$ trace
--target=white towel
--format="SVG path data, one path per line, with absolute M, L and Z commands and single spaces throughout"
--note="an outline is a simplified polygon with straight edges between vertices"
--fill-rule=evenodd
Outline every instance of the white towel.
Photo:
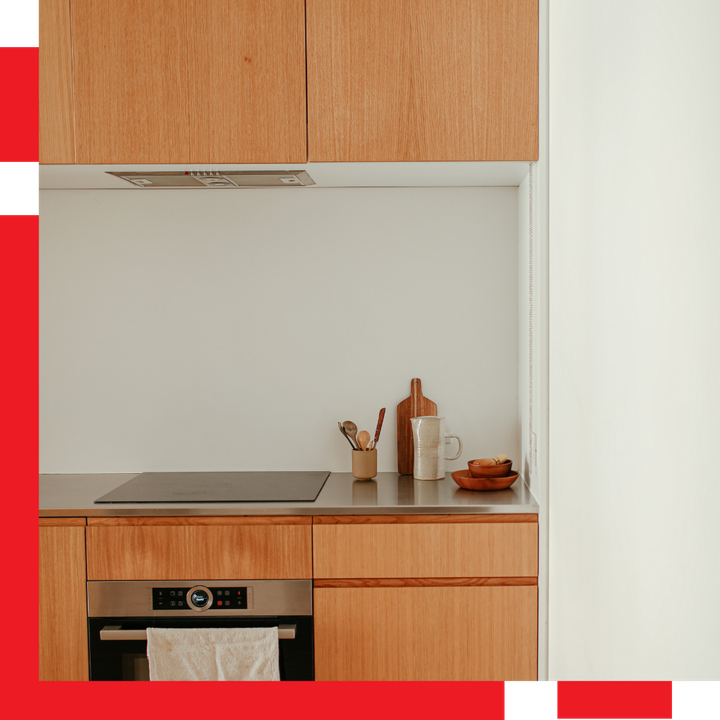
M 150 680 L 188 681 L 192 680 L 213 681 L 223 680 L 240 681 L 280 681 L 278 627 L 263 628 L 194 628 L 190 629 L 160 628 L 147 628 L 147 652 L 149 663 Z

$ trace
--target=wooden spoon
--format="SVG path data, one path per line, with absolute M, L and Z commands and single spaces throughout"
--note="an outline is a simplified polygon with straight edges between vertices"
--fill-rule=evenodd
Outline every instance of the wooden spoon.
M 353 450 L 357 450 L 355 446 L 346 433 L 341 423 L 339 422 L 338 421 L 338 426 L 341 432 L 353 449 Z
M 386 409 L 382 408 L 379 414 L 374 440 L 373 447 L 377 445 L 382 427 L 384 419 Z
M 357 448 L 360 448 L 357 444 L 357 434 L 358 430 L 356 424 L 351 421 L 345 421 L 342 425 L 346 433 L 352 440 Z
M 368 445 L 371 440 L 371 437 L 369 432 L 363 430 L 359 432 L 357 436 L 357 440 L 361 450 L 365 451 L 367 449 Z

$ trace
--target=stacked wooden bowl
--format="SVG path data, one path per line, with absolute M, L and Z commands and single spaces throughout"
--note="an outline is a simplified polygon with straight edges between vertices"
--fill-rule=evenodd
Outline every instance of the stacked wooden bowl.
M 450 473 L 454 480 L 460 487 L 470 490 L 481 491 L 503 490 L 510 487 L 519 476 L 518 472 L 512 472 L 512 461 L 507 459 L 506 455 L 501 455 L 494 458 L 479 459 L 468 462 L 468 470 L 458 471 Z

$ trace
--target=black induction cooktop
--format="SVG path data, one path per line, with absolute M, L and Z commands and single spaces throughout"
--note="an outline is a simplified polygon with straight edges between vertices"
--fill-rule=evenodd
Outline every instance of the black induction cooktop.
M 199 503 L 262 502 L 313 502 L 318 496 L 330 473 L 320 470 L 318 472 L 149 472 L 138 475 L 112 491 L 94 501 L 96 503 Z

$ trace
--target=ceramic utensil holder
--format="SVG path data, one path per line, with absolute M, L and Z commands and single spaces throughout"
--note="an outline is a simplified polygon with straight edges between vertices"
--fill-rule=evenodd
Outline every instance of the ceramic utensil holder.
M 364 451 L 356 450 L 352 451 L 352 476 L 359 480 L 369 480 L 377 476 L 377 450 Z

